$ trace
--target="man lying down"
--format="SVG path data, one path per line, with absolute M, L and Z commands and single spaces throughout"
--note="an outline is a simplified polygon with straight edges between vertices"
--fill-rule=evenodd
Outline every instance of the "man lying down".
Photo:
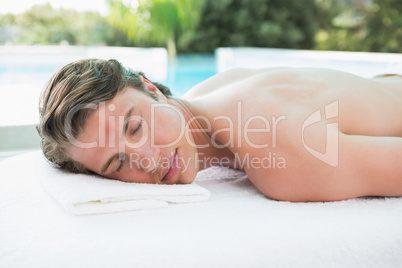
M 128 182 L 160 184 L 191 184 L 199 170 L 218 165 L 244 170 L 253 184 L 267 197 L 276 200 L 299 201 L 333 201 L 365 196 L 402 196 L 402 79 L 395 74 L 367 79 L 335 70 L 276 68 L 254 70 L 244 69 L 235 69 L 216 75 L 192 88 L 181 98 L 174 98 L 167 87 L 150 81 L 145 75 L 125 68 L 116 60 L 85 59 L 68 64 L 55 73 L 42 93 L 40 104 L 40 120 L 38 130 L 42 138 L 42 150 L 47 159 L 57 167 L 73 172 L 84 173 L 96 173 L 108 178 Z

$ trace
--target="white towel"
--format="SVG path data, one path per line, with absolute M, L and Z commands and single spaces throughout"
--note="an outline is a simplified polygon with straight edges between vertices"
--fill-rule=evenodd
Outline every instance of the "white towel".
M 38 156 L 41 160 L 38 164 L 36 170 L 43 186 L 48 193 L 69 213 L 80 215 L 85 214 L 92 214 L 109 213 L 134 210 L 152 209 L 166 207 L 170 203 L 178 203 L 199 202 L 208 200 L 210 196 L 210 192 L 204 188 L 194 183 L 181 185 L 161 185 L 137 183 L 127 183 L 119 181 L 107 179 L 96 175 L 72 174 L 50 166 L 44 159 L 42 155 Z

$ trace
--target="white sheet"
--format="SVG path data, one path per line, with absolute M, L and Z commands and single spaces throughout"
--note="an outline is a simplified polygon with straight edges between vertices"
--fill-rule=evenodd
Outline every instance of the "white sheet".
M 210 192 L 194 183 L 182 185 L 162 185 L 139 183 L 127 183 L 115 180 L 106 179 L 96 175 L 74 174 L 52 167 L 45 161 L 37 161 L 37 165 L 35 165 L 35 176 L 40 180 L 43 187 L 66 211 L 72 214 L 83 215 L 93 214 L 112 213 L 134 210 L 152 209 L 165 207 L 169 204 L 199 202 L 207 201 L 210 196 Z M 37 155 L 32 155 L 33 158 L 44 158 L 42 152 L 37 152 Z M 18 163 L 14 163 L 15 168 L 18 168 Z M 12 168 L 10 164 L 7 168 Z
M 220 168 L 207 170 L 198 176 L 197 183 L 211 192 L 211 200 L 201 203 L 181 204 L 161 209 L 89 216 L 74 216 L 67 213 L 43 190 L 33 172 L 38 159 L 34 159 L 35 153 L 22 155 L 0 162 L 0 267 L 296 267 L 402 267 L 402 198 L 361 198 L 347 201 L 324 203 L 293 203 L 272 201 L 258 193 L 243 174 Z M 19 162 L 20 168 L 10 168 Z

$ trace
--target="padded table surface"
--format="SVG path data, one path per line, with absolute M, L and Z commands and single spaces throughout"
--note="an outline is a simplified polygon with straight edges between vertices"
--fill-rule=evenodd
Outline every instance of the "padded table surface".
M 402 198 L 360 198 L 346 201 L 322 203 L 301 203 L 279 202 L 268 199 L 258 192 L 243 173 L 224 168 L 213 168 L 199 173 L 195 182 L 212 193 L 209 202 L 173 205 L 160 209 L 87 216 L 74 216 L 67 213 L 43 188 L 35 174 L 35 167 L 44 159 L 36 152 L 17 156 L 0 162 L 0 267 L 295 267 L 402 267 Z

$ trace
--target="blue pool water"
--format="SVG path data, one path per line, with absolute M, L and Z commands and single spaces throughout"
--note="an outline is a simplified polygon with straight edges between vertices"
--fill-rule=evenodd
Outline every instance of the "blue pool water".
M 0 126 L 21 125 L 29 125 L 37 123 L 38 119 L 38 103 L 40 92 L 54 72 L 62 66 L 54 63 L 50 64 L 44 61 L 25 61 L 20 56 L 16 61 L 0 64 Z M 163 81 L 155 80 L 168 86 L 172 91 L 175 96 L 179 97 L 195 85 L 217 73 L 214 55 L 179 55 L 176 61 L 170 63 L 166 80 Z
M 176 96 L 181 96 L 192 87 L 217 73 L 214 55 L 179 55 L 176 60 L 176 61 L 169 64 L 167 80 L 163 81 L 158 81 L 168 86 Z M 0 91 L 3 85 L 24 84 L 34 84 L 43 86 L 55 71 L 62 66 L 37 63 L 39 64 L 16 64 L 0 65 Z
M 175 95 L 180 96 L 197 84 L 216 74 L 217 70 L 215 62 L 215 57 L 212 55 L 179 55 L 175 63 L 170 64 L 168 70 L 168 77 L 166 81 L 162 81 L 165 85 L 169 87 Z

